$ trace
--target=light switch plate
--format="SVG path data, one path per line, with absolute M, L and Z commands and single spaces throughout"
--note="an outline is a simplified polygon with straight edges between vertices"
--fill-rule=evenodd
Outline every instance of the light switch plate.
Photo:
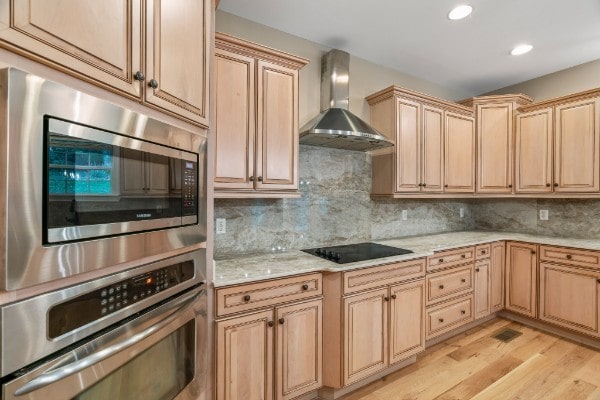
M 407 220 L 408 216 L 408 211 L 406 210 L 402 210 L 402 220 Z
M 549 219 L 549 215 L 548 210 L 542 210 L 542 208 L 539 212 L 539 219 L 542 220 L 547 220 Z
M 225 234 L 226 232 L 226 219 L 224 218 L 217 218 L 216 221 L 216 234 Z

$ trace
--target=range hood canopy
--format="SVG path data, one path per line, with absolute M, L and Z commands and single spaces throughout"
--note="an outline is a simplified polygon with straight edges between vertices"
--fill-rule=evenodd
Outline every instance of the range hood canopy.
M 321 70 L 321 108 L 322 112 L 302 127 L 300 131 L 300 143 L 310 145 L 360 151 L 368 151 L 393 146 L 392 142 L 368 124 L 348 110 L 349 100 L 349 53 L 334 49 L 325 54 L 322 59 Z

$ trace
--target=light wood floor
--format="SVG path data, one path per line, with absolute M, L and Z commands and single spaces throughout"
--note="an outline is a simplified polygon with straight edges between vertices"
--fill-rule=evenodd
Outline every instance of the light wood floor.
M 501 319 L 494 319 L 463 334 L 431 347 L 418 357 L 417 362 L 342 398 L 344 400 L 357 400 L 456 399 L 499 400 L 510 399 L 531 400 L 538 399 L 551 400 L 600 399 L 600 351 L 571 342 L 512 321 Z M 507 343 L 491 338 L 491 334 L 506 327 L 521 331 L 522 335 Z

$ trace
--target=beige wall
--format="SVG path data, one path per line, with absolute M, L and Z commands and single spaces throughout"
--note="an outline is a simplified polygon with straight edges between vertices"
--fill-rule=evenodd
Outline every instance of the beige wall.
M 225 33 L 309 59 L 311 62 L 300 71 L 299 121 L 301 126 L 320 112 L 320 61 L 322 54 L 329 50 L 327 47 L 239 17 L 219 10 L 216 14 L 216 31 Z M 364 97 L 393 84 L 449 100 L 457 100 L 470 97 L 468 93 L 459 90 L 455 90 L 388 68 L 375 64 L 363 59 L 351 56 L 350 63 L 350 110 L 364 120 L 369 122 L 369 107 Z
M 594 61 L 575 66 L 570 68 L 546 75 L 493 91 L 487 94 L 523 93 L 532 97 L 537 101 L 544 100 L 594 88 L 600 87 L 600 59 Z

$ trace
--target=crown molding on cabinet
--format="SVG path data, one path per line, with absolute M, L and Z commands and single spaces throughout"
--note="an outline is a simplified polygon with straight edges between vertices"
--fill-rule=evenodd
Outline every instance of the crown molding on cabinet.
M 432 96 L 393 85 L 380 91 L 365 97 L 370 106 L 390 98 L 399 96 L 405 99 L 417 101 L 422 104 L 435 107 L 447 111 L 469 116 L 473 117 L 474 111 L 472 107 L 471 107 Z

